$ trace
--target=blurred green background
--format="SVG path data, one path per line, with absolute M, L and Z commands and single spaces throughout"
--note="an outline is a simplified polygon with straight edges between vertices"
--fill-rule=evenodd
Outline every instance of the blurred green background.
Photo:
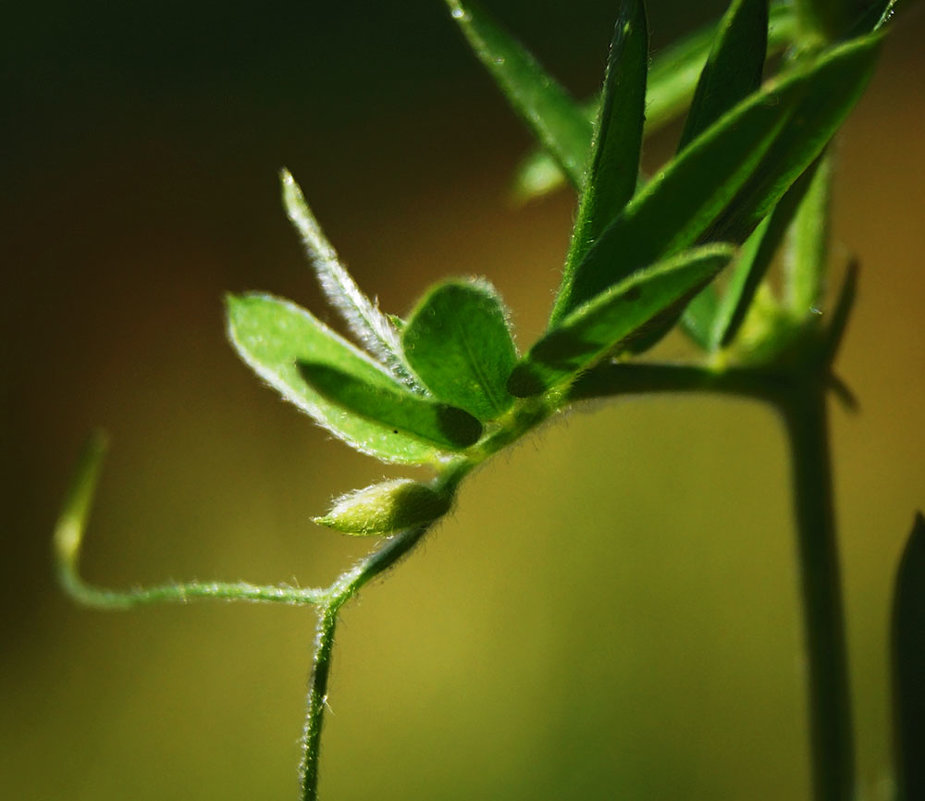
M 488 275 L 512 306 L 522 345 L 542 330 L 575 206 L 568 192 L 518 210 L 507 200 L 511 169 L 529 142 L 463 44 L 438 0 L 327 5 L 311 1 L 79 3 L 52 1 L 6 7 L 2 26 L 3 168 L 2 465 L 3 509 L 0 611 L 0 797 L 12 799 L 292 799 L 313 620 L 311 611 L 208 604 L 107 614 L 73 607 L 50 580 L 49 535 L 79 444 L 91 426 L 104 425 L 113 442 L 85 552 L 85 575 L 118 586 L 191 577 L 325 583 L 369 546 L 311 525 L 331 496 L 397 472 L 348 450 L 259 385 L 224 342 L 221 297 L 227 290 L 267 289 L 326 313 L 278 202 L 277 169 L 289 166 L 360 283 L 390 311 L 405 312 L 429 283 L 451 274 Z M 458 509 L 412 558 L 350 606 L 340 629 L 323 761 L 322 792 L 327 799 L 798 799 L 808 797 L 803 685 L 786 457 L 778 421 L 756 405 L 704 397 L 620 401 L 574 413 L 481 470 L 464 488 Z M 924 15 L 911 13 L 896 27 L 876 79 L 840 139 L 833 273 L 855 252 L 863 264 L 861 297 L 838 368 L 862 400 L 860 415 L 833 408 L 834 447 L 863 799 L 888 799 L 889 759 L 885 640 L 890 582 L 915 509 L 925 504 L 925 290 Z M 489 4 L 578 95 L 599 85 L 614 3 L 495 0 Z M 722 4 L 650 2 L 654 48 L 721 10 Z M 669 151 L 675 130 L 647 146 L 652 162 Z M 675 338 L 661 348 L 666 359 L 690 355 Z

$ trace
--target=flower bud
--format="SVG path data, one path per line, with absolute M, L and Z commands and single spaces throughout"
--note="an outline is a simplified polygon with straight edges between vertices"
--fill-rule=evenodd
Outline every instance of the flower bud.
M 336 499 L 330 511 L 324 516 L 314 518 L 314 522 L 353 535 L 362 536 L 386 534 L 402 529 L 432 521 L 444 515 L 450 508 L 451 498 L 447 495 L 439 493 L 422 483 L 409 479 L 398 479 L 377 484 L 348 493 Z

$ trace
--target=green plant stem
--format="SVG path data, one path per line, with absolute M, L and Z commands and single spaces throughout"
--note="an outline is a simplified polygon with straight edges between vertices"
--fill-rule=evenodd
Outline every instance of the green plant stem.
M 344 573 L 325 591 L 325 600 L 320 604 L 312 671 L 309 682 L 306 719 L 302 740 L 302 757 L 300 765 L 301 801 L 316 801 L 318 797 L 318 778 L 321 736 L 328 693 L 328 681 L 332 658 L 336 626 L 340 610 L 363 586 L 392 567 L 417 546 L 432 526 L 432 522 L 398 532 Z M 467 460 L 461 460 L 446 467 L 433 483 L 434 489 L 452 494 L 460 482 L 475 466 Z
M 779 397 L 776 405 L 783 417 L 790 442 L 805 640 L 808 658 L 809 708 L 813 784 L 815 801 L 849 801 L 853 798 L 854 776 L 854 757 L 844 613 L 833 504 L 831 464 L 825 391 L 820 383 L 807 378 L 793 384 L 791 391 Z
M 823 361 L 806 369 L 778 370 L 763 368 L 742 368 L 720 371 L 701 366 L 656 364 L 609 364 L 585 374 L 570 388 L 569 399 L 576 400 L 660 392 L 710 392 L 749 397 L 768 403 L 782 415 L 790 446 L 804 634 L 807 657 L 809 718 L 812 778 L 815 801 L 849 801 L 853 797 L 854 775 L 854 756 L 844 615 L 835 525 L 826 399 L 828 364 Z
M 338 611 L 333 604 L 322 606 L 320 611 L 316 635 L 312 669 L 309 685 L 306 720 L 302 738 L 303 754 L 300 766 L 300 777 L 303 799 L 316 799 L 317 795 L 320 742 L 325 709 L 328 695 L 328 683 Z

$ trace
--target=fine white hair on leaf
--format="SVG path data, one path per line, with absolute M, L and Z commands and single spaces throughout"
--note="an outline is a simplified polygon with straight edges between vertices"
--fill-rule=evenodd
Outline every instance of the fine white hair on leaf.
M 324 293 L 330 303 L 343 317 L 350 331 L 373 356 L 382 362 L 397 379 L 417 393 L 426 394 L 426 390 L 411 373 L 405 362 L 398 332 L 389 318 L 360 289 L 340 260 L 310 209 L 300 188 L 288 170 L 282 169 L 281 174 L 284 206 L 288 217 L 300 234 L 307 254 Z

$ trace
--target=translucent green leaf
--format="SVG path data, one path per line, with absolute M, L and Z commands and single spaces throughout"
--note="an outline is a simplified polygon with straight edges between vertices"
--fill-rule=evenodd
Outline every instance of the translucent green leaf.
M 828 261 L 828 230 L 831 176 L 830 159 L 824 157 L 819 160 L 810 180 L 806 182 L 802 193 L 792 212 L 786 252 L 784 298 L 786 306 L 801 320 L 809 316 L 822 304 Z
M 574 100 L 542 67 L 528 51 L 476 4 L 459 0 L 446 0 L 452 16 L 458 23 L 474 52 L 492 76 L 513 107 L 575 186 L 582 186 L 591 133 L 591 123 Z
M 395 435 L 401 434 L 416 438 L 448 450 L 461 450 L 475 443 L 481 437 L 482 427 L 478 420 L 464 410 L 413 394 L 397 383 L 386 384 L 354 372 L 347 372 L 328 363 L 305 360 L 297 363 L 299 373 L 310 386 L 329 401 L 356 415 L 391 429 Z
M 412 313 L 403 332 L 403 345 L 409 364 L 426 387 L 440 400 L 466 410 L 481 420 L 493 420 L 507 410 L 514 400 L 505 387 L 517 356 L 508 326 L 507 313 L 496 290 L 485 280 L 453 280 L 438 285 L 427 294 Z
M 720 22 L 712 49 L 699 79 L 678 147 L 680 151 L 729 110 L 760 87 L 768 37 L 768 0 L 734 0 Z
M 882 14 L 885 3 L 881 0 L 874 3 L 876 10 L 870 10 L 860 15 L 857 10 L 869 4 L 870 0 L 794 0 L 794 6 L 801 23 L 801 40 L 809 47 L 836 41 L 844 37 L 852 31 L 857 31 L 860 26 L 868 17 L 872 18 L 863 31 L 865 33 L 873 30 L 873 24 Z
M 821 161 L 817 162 L 794 183 L 769 216 L 756 228 L 743 245 L 729 281 L 709 323 L 709 349 L 728 346 L 736 336 L 760 284 L 768 270 L 784 236 L 804 198 L 814 185 Z M 825 227 L 822 222 L 817 227 Z
M 727 264 L 735 251 L 728 245 L 714 244 L 687 251 L 636 273 L 600 294 L 567 315 L 536 344 L 519 363 L 509 382 L 512 393 L 519 396 L 535 395 L 568 380 L 628 343 L 635 336 L 644 335 L 647 326 L 659 326 L 665 316 L 674 316 L 683 305 Z
M 925 798 L 925 665 L 925 517 L 918 513 L 910 536 L 903 553 L 896 580 L 892 614 L 892 644 L 893 704 L 898 800 L 909 801 Z
M 821 355 L 822 363 L 831 365 L 835 362 L 856 300 L 859 266 L 857 260 L 853 260 L 849 263 L 825 332 L 824 346 Z
M 713 284 L 705 287 L 685 308 L 682 318 L 684 331 L 698 346 L 705 350 L 712 350 L 712 327 L 720 306 L 720 300 Z
M 812 163 L 853 106 L 872 71 L 880 36 L 871 36 L 828 51 L 805 65 L 798 66 L 750 96 L 698 137 L 631 201 L 574 269 L 566 269 L 551 319 L 552 324 L 595 295 L 640 268 L 702 241 L 743 242 L 803 171 Z
M 314 522 L 349 534 L 363 536 L 392 533 L 401 529 L 430 522 L 444 515 L 450 508 L 451 498 L 448 494 L 437 492 L 425 484 L 409 479 L 399 479 L 373 485 L 344 495 L 335 500 L 331 509 L 326 515 L 314 518 Z
M 675 119 L 688 107 L 709 54 L 717 32 L 717 23 L 700 29 L 655 55 L 649 68 L 646 104 L 645 135 L 651 135 Z M 516 199 L 523 201 L 546 194 L 560 187 L 566 180 L 554 161 L 545 151 L 538 150 L 525 159 L 515 177 L 514 192 Z M 796 27 L 791 4 L 778 2 L 771 5 L 766 54 L 771 55 L 780 52 L 793 41 Z M 589 122 L 597 117 L 600 101 L 596 98 L 583 104 L 582 109 Z M 589 126 L 586 147 L 590 152 L 591 130 Z
M 398 334 L 391 320 L 379 310 L 378 306 L 363 294 L 339 259 L 335 250 L 323 233 L 308 205 L 300 188 L 288 171 L 284 169 L 281 173 L 284 205 L 290 220 L 301 235 L 306 251 L 328 301 L 342 315 L 350 330 L 364 347 L 384 364 L 402 382 L 417 390 L 417 385 L 403 361 Z
M 229 338 L 240 356 L 259 376 L 288 400 L 310 415 L 316 422 L 356 449 L 388 462 L 403 463 L 433 463 L 445 456 L 434 444 L 402 433 L 395 433 L 394 427 L 368 420 L 333 403 L 306 383 L 297 369 L 296 361 L 309 360 L 327 363 L 360 378 L 369 385 L 400 391 L 402 386 L 366 355 L 325 326 L 308 312 L 287 301 L 265 295 L 253 294 L 227 297 L 227 321 Z
M 708 231 L 709 238 L 741 242 L 773 208 L 793 183 L 816 159 L 846 118 L 863 92 L 873 72 L 884 34 L 871 34 L 824 51 L 805 68 L 799 67 L 782 78 L 782 85 L 808 84 L 797 104 L 790 124 L 785 127 L 763 159 L 761 164 L 725 212 Z
M 635 192 L 638 175 L 645 111 L 648 35 L 644 6 L 641 0 L 622 0 L 611 43 L 602 95 L 603 100 L 595 126 L 591 147 L 591 162 L 581 199 L 567 259 L 567 263 L 577 263 L 606 226 L 623 208 Z

